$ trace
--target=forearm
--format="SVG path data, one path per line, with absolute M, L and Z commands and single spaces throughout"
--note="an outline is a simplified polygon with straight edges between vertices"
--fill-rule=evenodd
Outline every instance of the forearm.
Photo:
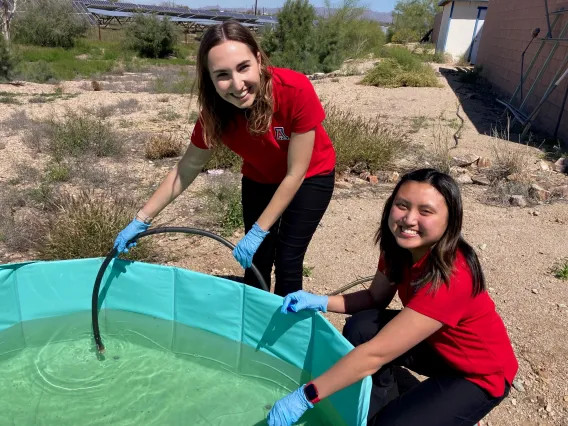
M 267 207 L 265 209 L 257 221 L 258 224 L 263 230 L 268 231 L 273 224 L 274 224 L 291 202 L 304 180 L 304 176 L 299 176 L 287 175 L 282 181 Z
M 327 308 L 328 312 L 332 312 L 346 314 L 351 314 L 376 307 L 375 302 L 369 290 L 365 289 L 360 291 L 345 295 L 339 295 L 329 296 Z
M 373 374 L 381 368 L 382 364 L 382 358 L 371 351 L 370 345 L 365 344 L 356 347 L 350 352 L 342 358 L 332 367 L 313 381 L 318 390 L 320 399 L 325 398 L 344 388 L 349 386 Z

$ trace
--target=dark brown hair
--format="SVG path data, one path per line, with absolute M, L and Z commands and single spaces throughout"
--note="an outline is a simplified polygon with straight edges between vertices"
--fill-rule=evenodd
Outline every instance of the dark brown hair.
M 235 117 L 242 112 L 239 108 L 220 98 L 210 77 L 208 66 L 208 53 L 214 47 L 228 40 L 240 42 L 247 45 L 256 58 L 260 54 L 261 62 L 261 70 L 259 91 L 253 104 L 247 113 L 248 129 L 252 135 L 261 135 L 267 132 L 270 126 L 273 112 L 272 83 L 272 76 L 268 70 L 269 64 L 268 58 L 259 45 L 250 30 L 234 20 L 229 20 L 219 24 L 211 26 L 203 35 L 198 52 L 196 65 L 197 75 L 198 105 L 201 111 L 201 116 L 203 131 L 203 138 L 206 144 L 211 147 L 221 142 L 222 135 L 229 125 L 234 122 Z
M 474 250 L 464 239 L 461 234 L 463 215 L 463 206 L 459 187 L 453 178 L 448 175 L 433 169 L 419 169 L 403 176 L 394 189 L 391 195 L 386 201 L 379 228 L 376 233 L 375 242 L 379 244 L 380 250 L 384 257 L 387 275 L 392 282 L 399 283 L 402 279 L 403 270 L 412 266 L 412 257 L 410 251 L 399 246 L 388 225 L 389 216 L 395 198 L 401 186 L 408 181 L 423 182 L 432 185 L 444 198 L 448 211 L 448 225 L 440 240 L 434 244 L 426 261 L 425 272 L 413 285 L 419 288 L 431 283 L 430 290 L 435 292 L 443 283 L 448 285 L 453 271 L 457 250 L 461 251 L 471 271 L 473 280 L 473 297 L 485 290 L 485 278 L 479 260 Z

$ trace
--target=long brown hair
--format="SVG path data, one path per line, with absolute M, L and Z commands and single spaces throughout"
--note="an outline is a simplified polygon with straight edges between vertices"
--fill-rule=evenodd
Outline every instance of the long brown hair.
M 448 175 L 432 169 L 419 169 L 404 175 L 398 183 L 386 203 L 383 212 L 380 225 L 376 233 L 375 240 L 384 256 L 387 275 L 392 282 L 399 283 L 402 279 L 403 270 L 409 268 L 412 264 L 412 257 L 410 251 L 399 246 L 388 225 L 389 216 L 395 198 L 401 186 L 407 181 L 424 182 L 430 184 L 444 197 L 448 210 L 448 225 L 442 237 L 431 249 L 427 259 L 425 272 L 413 285 L 419 288 L 431 283 L 430 290 L 435 292 L 443 284 L 449 285 L 455 262 L 457 250 L 461 251 L 472 273 L 473 283 L 472 297 L 485 290 L 485 278 L 479 260 L 474 250 L 464 239 L 461 234 L 463 218 L 463 204 L 459 187 L 453 178 Z
M 196 65 L 197 75 L 198 105 L 201 111 L 201 116 L 203 131 L 203 138 L 206 144 L 210 147 L 220 143 L 224 131 L 233 123 L 236 116 L 242 112 L 239 108 L 220 98 L 210 77 L 208 66 L 208 53 L 214 47 L 228 40 L 240 42 L 247 45 L 255 57 L 261 56 L 261 67 L 259 91 L 253 104 L 247 114 L 248 130 L 253 135 L 261 135 L 266 133 L 269 129 L 273 113 L 272 76 L 269 71 L 269 59 L 260 47 L 250 30 L 234 20 L 229 20 L 219 24 L 211 26 L 203 35 L 198 52 Z

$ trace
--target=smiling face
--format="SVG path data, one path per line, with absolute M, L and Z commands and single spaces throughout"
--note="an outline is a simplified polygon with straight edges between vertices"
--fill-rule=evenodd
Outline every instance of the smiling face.
M 399 189 L 393 201 L 388 220 L 389 228 L 400 247 L 407 249 L 411 252 L 414 262 L 418 261 L 434 244 L 440 240 L 446 230 L 448 223 L 448 209 L 444 198 L 431 184 L 420 182 L 406 181 Z
M 208 54 L 208 68 L 210 77 L 218 94 L 226 101 L 241 109 L 248 108 L 252 105 L 259 91 L 261 66 L 260 59 L 260 54 L 255 56 L 248 46 L 243 43 L 229 40 L 217 45 L 210 50 Z

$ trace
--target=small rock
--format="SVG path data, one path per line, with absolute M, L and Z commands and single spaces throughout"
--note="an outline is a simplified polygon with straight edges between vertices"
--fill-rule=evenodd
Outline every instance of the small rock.
M 560 158 L 554 163 L 554 167 L 553 165 L 555 171 L 563 173 L 568 171 L 568 159 L 566 158 Z
M 548 405 L 547 403 L 546 410 L 548 413 L 552 412 L 552 407 L 550 403 Z
M 546 161 L 540 160 L 538 164 L 539 168 L 544 171 L 548 171 L 550 170 L 550 166 L 545 162 Z
M 473 183 L 476 184 L 480 185 L 489 186 L 490 184 L 490 182 L 488 178 L 484 176 L 478 175 L 476 176 L 472 176 L 471 178 Z
M 457 177 L 463 174 L 469 173 L 468 172 L 468 170 L 462 167 L 451 167 L 450 170 L 450 174 L 455 177 Z
M 222 169 L 211 169 L 207 171 L 208 174 L 213 175 L 220 175 L 224 173 L 224 170 Z
M 465 167 L 469 166 L 478 161 L 480 157 L 476 155 L 472 154 L 471 154 L 460 157 L 453 157 L 452 159 L 455 165 L 459 167 Z
M 487 289 L 491 292 L 494 292 L 495 289 L 493 287 L 489 287 L 489 289 Z
M 515 173 L 508 175 L 506 178 L 507 181 L 514 182 L 527 182 L 529 179 L 530 178 L 526 175 L 521 174 L 523 173 Z
M 517 380 L 514 380 L 512 384 L 515 389 L 519 392 L 525 392 L 525 389 L 521 381 Z
M 529 189 L 529 194 L 531 197 L 540 201 L 544 201 L 549 199 L 551 194 L 551 193 L 540 186 L 533 183 Z
M 477 163 L 478 168 L 487 168 L 491 167 L 492 164 L 490 159 L 485 157 L 480 157 L 477 162 Z
M 379 171 L 375 174 L 381 182 L 395 183 L 399 181 L 400 176 L 399 172 L 395 171 Z
M 538 294 L 538 290 L 534 288 L 531 290 L 533 294 Z
M 514 195 L 509 198 L 509 201 L 512 206 L 524 207 L 528 204 L 527 203 L 525 199 L 522 195 Z
M 348 216 L 347 219 L 348 221 L 352 221 L 352 220 L 351 216 Z
M 540 212 L 535 210 L 535 211 L 532 212 L 532 215 L 535 216 L 539 216 L 540 214 Z
M 480 250 L 485 250 L 487 248 L 487 244 L 481 244 L 479 247 Z
M 339 188 L 340 189 L 348 189 L 352 188 L 353 185 L 351 183 L 342 181 L 339 181 L 335 183 L 335 187 Z
M 0 143 L 0 150 L 2 150 L 6 148 L 6 144 L 4 143 Z
M 470 175 L 466 173 L 463 173 L 456 177 L 455 179 L 458 183 L 465 184 L 472 184 L 473 182 L 473 181 Z
M 567 305 L 562 303 L 558 304 L 558 307 L 562 309 L 568 308 L 567 307 Z
M 517 404 L 517 402 L 515 398 L 512 398 L 511 402 L 513 406 L 516 406 Z
M 370 173 L 366 171 L 364 171 L 359 174 L 360 179 L 364 180 L 366 181 L 370 175 Z
M 352 167 L 352 171 L 355 173 L 360 173 L 364 172 L 367 168 L 367 163 L 365 162 L 358 162 Z
M 368 177 L 368 181 L 372 184 L 378 184 L 379 180 L 378 182 L 378 177 L 373 175 L 371 175 Z
M 565 395 L 564 397 L 564 401 L 567 402 L 568 402 L 568 395 Z

